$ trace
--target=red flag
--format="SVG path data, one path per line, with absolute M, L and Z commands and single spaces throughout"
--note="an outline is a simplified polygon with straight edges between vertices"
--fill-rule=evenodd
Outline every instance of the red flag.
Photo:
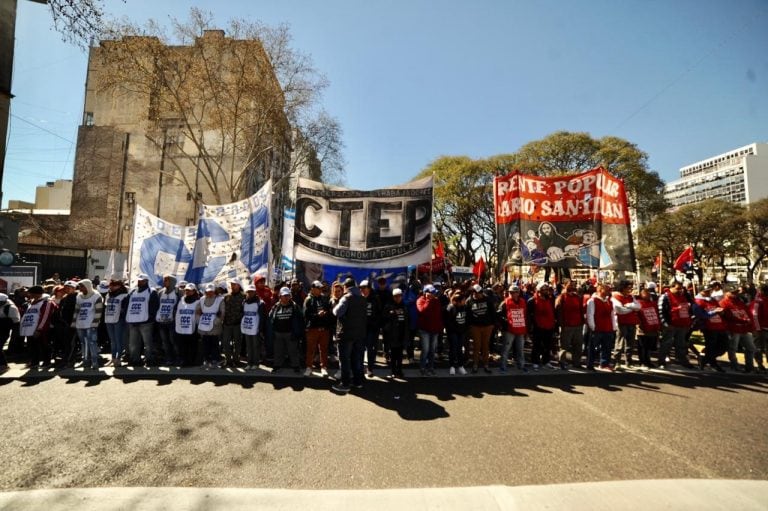
M 662 263 L 661 256 L 662 255 L 658 255 L 654 260 L 652 271 L 654 273 L 658 273 Z
M 693 268 L 694 256 L 694 252 L 692 246 L 689 246 L 679 255 L 674 264 L 674 268 L 678 271 L 683 272 L 689 271 Z
M 437 246 L 435 250 L 435 254 L 436 258 L 443 258 L 445 257 L 445 253 L 444 246 L 441 240 L 439 240 Z
M 486 267 L 485 261 L 481 255 L 477 262 L 473 265 L 472 272 L 477 278 L 479 281 L 485 271 Z

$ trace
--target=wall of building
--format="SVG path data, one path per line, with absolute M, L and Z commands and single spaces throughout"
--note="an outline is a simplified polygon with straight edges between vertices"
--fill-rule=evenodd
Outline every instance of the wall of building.
M 56 210 L 69 210 L 71 204 L 72 188 L 72 180 L 56 180 L 58 181 L 48 183 L 44 186 L 38 186 L 36 190 L 35 209 Z

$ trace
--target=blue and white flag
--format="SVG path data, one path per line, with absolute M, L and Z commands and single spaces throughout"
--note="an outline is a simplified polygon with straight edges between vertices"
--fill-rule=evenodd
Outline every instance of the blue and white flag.
M 151 214 L 137 204 L 135 214 L 129 266 L 131 279 L 142 273 L 150 276 L 150 284 L 160 286 L 164 275 L 171 275 L 176 277 L 177 281 L 184 280 L 193 258 L 197 228 L 193 226 L 187 227 L 169 223 Z
M 285 209 L 283 220 L 283 230 L 282 249 L 281 266 L 284 271 L 295 271 L 294 246 L 295 214 L 295 210 L 291 209 Z
M 222 282 L 238 276 L 244 283 L 253 274 L 268 269 L 270 258 L 270 220 L 271 182 L 269 182 L 252 196 L 239 202 L 223 205 L 201 205 L 196 233 L 192 262 L 186 276 L 186 280 L 197 284 L 211 282 Z

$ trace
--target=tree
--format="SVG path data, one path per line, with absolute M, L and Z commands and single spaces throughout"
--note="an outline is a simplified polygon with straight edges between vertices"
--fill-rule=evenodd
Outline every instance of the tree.
M 761 267 L 762 263 L 768 256 L 768 198 L 764 198 L 754 203 L 748 205 L 743 216 L 743 222 L 736 228 L 740 230 L 746 230 L 746 234 L 748 241 L 748 246 L 745 251 L 743 246 L 738 255 L 747 262 L 747 277 L 750 284 L 755 276 L 755 272 Z
M 279 180 L 291 174 L 290 169 L 313 155 L 324 158 L 338 177 L 343 171 L 341 152 L 341 131 L 337 121 L 316 107 L 327 80 L 314 68 L 310 58 L 292 47 L 290 32 L 286 26 L 271 27 L 243 19 L 230 20 L 226 31 L 212 29 L 213 14 L 192 8 L 188 20 L 171 19 L 171 33 L 154 20 L 141 27 L 124 20 L 113 24 L 105 33 L 97 53 L 103 70 L 95 78 L 97 90 L 118 100 L 125 96 L 148 101 L 150 125 L 145 137 L 162 153 L 161 171 L 166 178 L 182 182 L 193 196 L 197 195 L 196 179 L 201 178 L 211 195 L 206 202 L 219 204 L 238 200 L 272 178 Z M 294 132 L 298 132 L 303 144 L 297 145 L 293 160 L 290 155 Z
M 447 254 L 452 254 L 454 263 L 465 266 L 472 266 L 478 252 L 486 254 L 489 261 L 495 260 L 497 252 L 492 190 L 493 184 L 493 173 L 488 160 L 473 160 L 466 156 L 445 156 L 437 159 L 430 164 L 420 173 L 418 177 L 434 176 L 434 202 L 433 215 L 436 237 L 446 241 Z
M 579 173 L 601 166 L 615 176 L 624 180 L 629 207 L 634 210 L 640 223 L 644 223 L 665 210 L 668 206 L 663 196 L 664 183 L 656 172 L 649 170 L 647 154 L 639 149 L 636 145 L 618 137 L 608 136 L 598 139 L 592 138 L 588 133 L 559 131 L 539 140 L 527 143 L 515 153 L 501 157 L 506 164 L 525 172 L 543 176 L 552 176 Z
M 107 19 L 103 6 L 103 0 L 32 0 L 41 3 L 46 3 L 50 11 L 55 29 L 61 34 L 64 41 L 76 44 L 85 48 L 93 38 L 97 37 L 102 33 L 104 24 Z
M 673 265 L 676 258 L 686 246 L 686 242 L 681 236 L 677 216 L 666 212 L 658 215 L 649 222 L 638 229 L 636 235 L 636 256 L 641 267 L 651 268 L 657 256 L 661 253 L 662 257 L 662 275 L 674 275 L 675 271 Z

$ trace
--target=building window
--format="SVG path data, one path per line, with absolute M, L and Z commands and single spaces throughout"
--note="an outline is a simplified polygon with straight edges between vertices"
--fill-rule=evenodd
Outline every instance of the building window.
M 94 124 L 93 112 L 86 112 L 85 114 L 84 121 L 84 125 L 87 126 L 93 126 Z

